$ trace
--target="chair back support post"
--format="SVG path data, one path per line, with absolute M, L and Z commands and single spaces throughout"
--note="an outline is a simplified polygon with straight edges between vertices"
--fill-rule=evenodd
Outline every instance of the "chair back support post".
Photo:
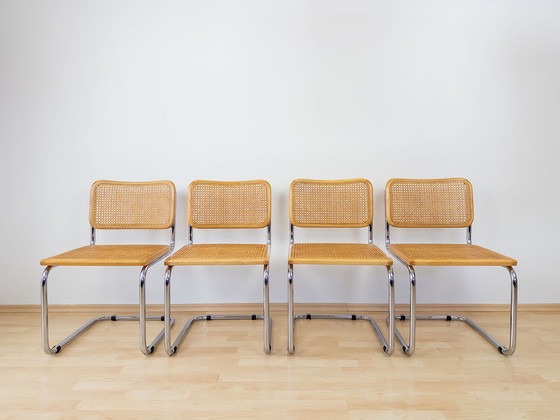
M 173 251 L 175 244 L 175 223 L 173 223 L 173 224 L 170 229 L 171 229 L 170 238 L 170 247 L 171 251 Z
M 390 226 L 388 222 L 386 220 L 385 225 L 385 243 L 387 248 L 389 247 L 390 243 Z
M 267 244 L 270 248 L 271 244 L 271 224 L 270 222 L 267 226 Z
M 192 245 L 193 243 L 193 228 L 189 223 L 188 225 L 188 245 Z
M 293 244 L 294 242 L 294 227 L 292 223 L 290 221 L 289 225 L 290 229 L 289 228 L 290 236 L 290 241 L 289 239 L 290 244 Z

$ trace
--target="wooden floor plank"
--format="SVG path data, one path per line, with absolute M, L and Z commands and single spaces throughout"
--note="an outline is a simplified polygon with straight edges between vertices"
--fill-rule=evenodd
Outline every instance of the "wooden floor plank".
M 286 317 L 284 312 L 273 312 L 273 352 L 267 356 L 262 350 L 262 321 L 205 321 L 195 324 L 176 355 L 168 358 L 161 344 L 151 356 L 143 356 L 138 349 L 138 324 L 131 322 L 109 322 L 97 325 L 58 355 L 48 356 L 40 349 L 40 315 L 36 313 L 0 313 L 0 334 L 4 343 L 0 357 L 3 385 L 0 389 L 1 418 L 136 418 L 150 416 L 157 418 L 369 419 L 373 418 L 404 419 L 522 418 L 541 419 L 557 418 L 560 412 L 560 340 L 557 331 L 560 314 L 524 311 L 519 314 L 518 344 L 515 355 L 508 358 L 500 354 L 465 324 L 430 321 L 418 322 L 416 354 L 407 358 L 398 347 L 392 357 L 385 356 L 368 322 L 331 320 L 297 320 L 296 325 L 296 353 L 290 357 L 286 351 Z M 507 340 L 507 313 L 478 311 L 469 314 L 501 340 Z M 50 315 L 53 342 L 78 326 L 92 314 L 60 313 Z M 177 313 L 176 333 L 190 313 Z M 149 324 L 149 336 L 155 335 L 162 326 L 159 322 Z M 406 323 L 396 323 L 406 336 Z M 382 313 L 372 313 L 378 319 L 383 319 Z

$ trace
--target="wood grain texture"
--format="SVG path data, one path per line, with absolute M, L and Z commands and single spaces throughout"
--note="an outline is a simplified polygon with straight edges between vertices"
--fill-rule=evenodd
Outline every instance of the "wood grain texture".
M 389 358 L 382 353 L 368 323 L 364 321 L 304 320 L 296 322 L 296 354 L 286 355 L 286 312 L 274 312 L 272 355 L 267 356 L 261 351 L 262 321 L 204 321 L 192 328 L 177 355 L 168 358 L 160 344 L 153 355 L 146 357 L 137 351 L 137 324 L 133 322 L 104 323 L 95 327 L 58 355 L 46 356 L 40 348 L 40 315 L 36 313 L 0 313 L 0 334 L 4 339 L 3 351 L 0 355 L 0 368 L 4 385 L 0 390 L 3 418 L 144 418 L 151 415 L 156 418 L 331 419 L 432 419 L 477 418 L 550 419 L 558 417 L 560 388 L 560 340 L 557 329 L 560 313 L 519 312 L 518 347 L 514 357 L 504 358 L 467 326 L 460 323 L 418 322 L 419 342 L 414 356 L 409 358 L 397 351 Z M 53 342 L 90 318 L 92 314 L 52 313 L 50 319 Z M 503 339 L 506 333 L 507 313 L 464 313 Z M 173 311 L 177 318 L 176 331 L 191 313 Z M 155 322 L 148 325 L 150 337 L 162 326 Z M 372 313 L 381 324 L 384 313 Z

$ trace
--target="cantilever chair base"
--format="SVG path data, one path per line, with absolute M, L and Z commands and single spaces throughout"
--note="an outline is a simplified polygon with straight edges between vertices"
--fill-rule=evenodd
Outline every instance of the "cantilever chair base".
M 201 321 L 224 320 L 264 320 L 264 326 L 263 338 L 264 344 L 264 352 L 269 355 L 271 351 L 271 340 L 272 320 L 270 316 L 269 303 L 269 268 L 267 263 L 263 270 L 263 315 L 254 314 L 248 315 L 237 314 L 227 315 L 200 315 L 189 318 L 184 325 L 172 344 L 171 343 L 171 327 L 173 324 L 171 314 L 171 274 L 173 266 L 168 266 L 165 274 L 165 278 L 164 282 L 165 286 L 164 317 L 162 317 L 164 321 L 164 342 L 166 353 L 170 356 L 176 354 L 179 346 L 183 341 L 192 325 L 196 322 Z
M 51 347 L 47 346 L 43 348 L 46 354 L 55 354 L 59 352 L 73 341 L 79 336 L 96 324 L 101 321 L 140 321 L 140 316 L 110 315 L 102 315 L 90 320 L 69 335 L 59 343 Z M 155 347 L 162 339 L 164 335 L 164 329 L 162 329 L 150 345 L 146 346 L 146 354 L 150 354 L 154 351 Z M 164 321 L 164 316 L 146 316 L 145 321 Z M 174 319 L 172 319 L 170 323 L 174 324 Z
M 182 343 L 191 327 L 195 322 L 202 321 L 227 320 L 263 320 L 265 319 L 264 315 L 255 314 L 247 315 L 240 314 L 238 315 L 213 315 L 209 314 L 207 315 L 202 315 L 194 316 L 188 319 L 177 336 L 173 343 L 169 347 L 169 352 L 166 347 L 166 351 L 169 356 L 174 355 L 177 351 L 180 344 Z M 271 344 L 269 343 L 267 348 L 265 344 L 265 353 L 268 354 L 271 352 Z M 269 317 L 269 330 L 272 326 L 272 319 Z M 170 328 L 173 324 L 171 321 Z M 164 320 L 165 316 L 161 318 Z
M 383 350 L 387 355 L 391 354 L 389 345 L 376 321 L 371 317 L 367 315 L 354 314 L 350 315 L 332 314 L 297 314 L 294 316 L 294 320 L 303 319 L 326 319 L 349 320 L 362 320 L 369 321 L 376 334 L 382 345 Z M 295 344 L 287 349 L 291 355 L 295 352 Z
M 59 353 L 73 341 L 96 324 L 102 321 L 139 321 L 140 331 L 140 349 L 143 354 L 147 355 L 153 353 L 155 346 L 164 338 L 165 329 L 162 329 L 150 345 L 146 345 L 146 321 L 164 321 L 164 316 L 146 316 L 145 295 L 145 280 L 148 266 L 143 267 L 140 274 L 139 289 L 140 303 L 138 316 L 118 315 L 104 315 L 93 318 L 77 329 L 57 344 L 53 346 L 49 344 L 48 309 L 48 298 L 47 291 L 48 276 L 51 270 L 55 266 L 47 266 L 44 270 L 41 279 L 42 298 L 41 303 L 42 325 L 42 346 L 45 353 L 51 355 Z M 174 325 L 174 319 L 170 319 L 170 325 Z
M 455 321 L 464 322 L 477 332 L 503 355 L 510 356 L 515 352 L 516 344 L 517 311 L 518 289 L 518 283 L 517 276 L 513 268 L 508 266 L 504 267 L 509 271 L 511 282 L 511 296 L 509 316 L 510 322 L 509 347 L 500 344 L 497 340 L 469 318 L 456 315 L 416 315 L 416 275 L 413 266 L 408 266 L 410 277 L 410 315 L 398 315 L 394 318 L 402 321 L 409 320 L 409 342 L 408 344 L 395 326 L 394 332 L 401 345 L 404 353 L 410 356 L 414 353 L 415 349 L 416 320 L 432 320 Z
M 394 348 L 394 324 L 393 319 L 396 319 L 394 312 L 394 278 L 392 266 L 387 266 L 388 276 L 389 298 L 389 315 L 387 319 L 389 328 L 388 342 L 376 321 L 371 317 L 367 315 L 351 314 L 353 315 L 329 314 L 294 314 L 294 300 L 293 277 L 293 265 L 289 263 L 288 270 L 288 349 L 289 354 L 295 353 L 294 334 L 294 321 L 300 319 L 325 319 L 348 320 L 363 320 L 368 321 L 374 330 L 382 346 L 384 353 L 388 355 L 392 355 Z

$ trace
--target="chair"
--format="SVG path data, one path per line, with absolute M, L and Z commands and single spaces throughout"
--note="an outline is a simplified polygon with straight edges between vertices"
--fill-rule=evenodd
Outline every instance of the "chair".
M 474 216 L 472 184 L 467 180 L 460 177 L 449 179 L 390 179 L 386 186 L 386 245 L 389 253 L 408 268 L 410 281 L 410 316 L 399 315 L 397 319 L 410 320 L 409 345 L 395 327 L 395 333 L 402 346 L 404 352 L 411 356 L 415 351 L 416 320 L 434 320 L 461 321 L 466 323 L 480 334 L 502 354 L 508 356 L 514 354 L 516 343 L 517 303 L 517 276 L 512 266 L 518 265 L 516 260 L 471 243 L 471 228 Z M 509 271 L 511 283 L 510 325 L 510 339 L 508 348 L 502 345 L 470 319 L 461 316 L 447 315 L 416 315 L 416 266 L 503 266 Z M 390 226 L 400 228 L 466 228 L 466 244 L 427 244 L 406 243 L 392 244 L 390 240 Z
M 365 179 L 333 180 L 313 180 L 299 179 L 292 182 L 290 189 L 290 242 L 288 264 L 288 353 L 293 354 L 295 350 L 294 337 L 294 320 L 299 319 L 329 319 L 364 320 L 369 321 L 381 342 L 384 352 L 388 355 L 392 354 L 394 347 L 394 283 L 392 261 L 373 242 L 373 189 L 371 183 Z M 370 265 L 386 267 L 388 278 L 388 319 L 389 329 L 387 342 L 374 318 L 364 315 L 308 314 L 294 314 L 294 287 L 293 266 L 299 264 L 322 265 Z M 294 226 L 301 228 L 359 228 L 368 227 L 368 243 L 294 243 Z
M 165 318 L 165 349 L 169 356 L 175 354 L 188 331 L 194 322 L 205 320 L 264 320 L 264 351 L 268 354 L 271 350 L 271 319 L 269 313 L 269 261 L 271 241 L 271 189 L 269 183 L 262 180 L 230 182 L 204 181 L 200 180 L 190 183 L 188 195 L 188 244 L 166 259 L 164 263 L 167 267 L 165 274 L 165 317 L 170 317 L 171 307 L 171 277 L 173 268 L 177 266 L 210 265 L 263 265 L 263 315 L 202 315 L 189 318 L 171 345 L 170 318 Z M 267 244 L 193 244 L 193 228 L 200 229 L 258 229 L 267 227 Z
M 163 320 L 161 316 L 146 316 L 145 295 L 145 282 L 148 269 L 153 265 L 171 253 L 174 247 L 175 199 L 175 185 L 170 181 L 138 182 L 122 182 L 101 180 L 95 182 L 91 187 L 89 219 L 91 227 L 90 245 L 79 248 L 42 260 L 40 264 L 46 267 L 43 272 L 41 281 L 42 295 L 41 305 L 42 313 L 42 349 L 48 354 L 56 354 L 87 330 L 100 321 L 110 321 L 128 320 L 139 321 L 140 333 L 140 349 L 143 354 L 150 354 L 163 335 L 163 329 L 149 346 L 146 345 L 146 320 Z M 50 271 L 56 266 L 136 266 L 141 267 L 139 279 L 139 316 L 129 316 L 107 315 L 94 318 L 79 328 L 56 345 L 51 347 L 49 343 L 48 316 L 47 282 Z M 171 245 L 96 245 L 96 229 L 171 229 Z

